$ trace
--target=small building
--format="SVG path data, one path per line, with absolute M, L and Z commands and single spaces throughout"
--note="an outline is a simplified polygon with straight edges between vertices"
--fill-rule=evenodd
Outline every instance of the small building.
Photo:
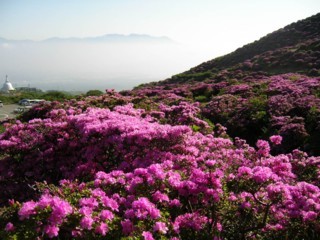
M 6 79 L 5 84 L 4 82 L 2 89 L 1 87 L 0 92 L 7 93 L 11 93 L 9 92 L 15 91 L 15 90 L 11 83 L 9 82 L 8 77 L 6 74 Z

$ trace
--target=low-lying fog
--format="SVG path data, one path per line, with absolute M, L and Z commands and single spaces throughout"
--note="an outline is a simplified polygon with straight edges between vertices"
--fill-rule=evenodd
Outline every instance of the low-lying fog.
M 129 89 L 142 83 L 163 80 L 173 75 L 187 70 L 192 67 L 212 58 L 213 53 L 206 53 L 199 51 L 195 48 L 191 49 L 182 44 L 176 43 L 166 38 L 155 38 L 148 36 L 135 37 L 130 36 L 125 36 L 125 40 L 113 39 L 112 41 L 88 39 L 52 39 L 41 41 L 9 41 L 4 39 L 0 39 L 0 85 L 4 82 L 6 73 L 14 87 L 35 87 L 46 90 L 86 91 L 92 89 L 98 89 L 103 90 L 109 88 L 113 88 L 117 90 Z

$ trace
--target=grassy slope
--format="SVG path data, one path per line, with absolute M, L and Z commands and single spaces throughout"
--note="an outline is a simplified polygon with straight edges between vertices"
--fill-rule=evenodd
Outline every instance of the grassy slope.
M 197 81 L 203 81 L 207 79 L 214 79 L 221 71 L 226 70 L 234 72 L 238 70 L 246 71 L 246 75 L 250 75 L 255 72 L 261 72 L 265 75 L 272 75 L 284 73 L 300 73 L 312 76 L 320 76 L 320 13 L 313 16 L 289 25 L 285 27 L 267 35 L 259 40 L 244 46 L 229 54 L 203 63 L 181 74 L 176 75 L 169 79 L 156 83 L 161 85 L 171 83 Z

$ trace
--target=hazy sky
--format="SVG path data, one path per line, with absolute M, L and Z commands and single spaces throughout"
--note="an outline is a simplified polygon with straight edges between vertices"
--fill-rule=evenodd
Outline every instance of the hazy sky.
M 141 33 L 159 36 L 167 36 L 181 43 L 196 45 L 203 47 L 213 46 L 219 46 L 221 52 L 229 51 L 259 38 L 266 34 L 290 23 L 310 16 L 320 11 L 320 0 L 269 0 L 265 1 L 259 0 L 201 0 L 0 0 L 0 37 L 12 39 L 43 39 L 56 36 L 63 37 L 76 37 L 95 36 L 110 33 L 128 34 L 133 33 Z
M 157 36 L 166 36 L 181 44 L 191 53 L 173 61 L 179 62 L 181 67 L 166 71 L 164 75 L 158 75 L 154 78 L 167 77 L 185 70 L 204 61 L 226 54 L 269 33 L 296 21 L 310 16 L 320 12 L 320 0 L 314 0 L 191 0 L 0 0 L 0 37 L 15 40 L 29 39 L 34 40 L 41 40 L 53 37 L 81 37 L 96 36 L 113 33 L 124 34 L 136 33 Z M 0 75 L 9 71 L 2 67 L 0 62 Z M 183 65 L 180 58 L 190 60 Z M 33 77 L 32 74 L 38 74 L 34 72 L 29 74 L 29 79 Z M 42 79 L 50 79 L 49 74 L 46 78 L 42 75 Z M 165 59 L 165 51 L 161 57 Z M 96 72 L 93 67 L 90 72 Z M 10 72 L 11 77 L 15 74 Z M 7 53 L 10 58 L 10 52 Z

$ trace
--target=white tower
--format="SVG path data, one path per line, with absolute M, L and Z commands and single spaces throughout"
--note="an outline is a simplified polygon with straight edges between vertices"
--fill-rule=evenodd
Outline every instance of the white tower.
M 2 87 L 1 92 L 10 93 L 8 92 L 13 91 L 15 90 L 10 82 L 9 83 L 8 77 L 6 74 L 6 80 Z

